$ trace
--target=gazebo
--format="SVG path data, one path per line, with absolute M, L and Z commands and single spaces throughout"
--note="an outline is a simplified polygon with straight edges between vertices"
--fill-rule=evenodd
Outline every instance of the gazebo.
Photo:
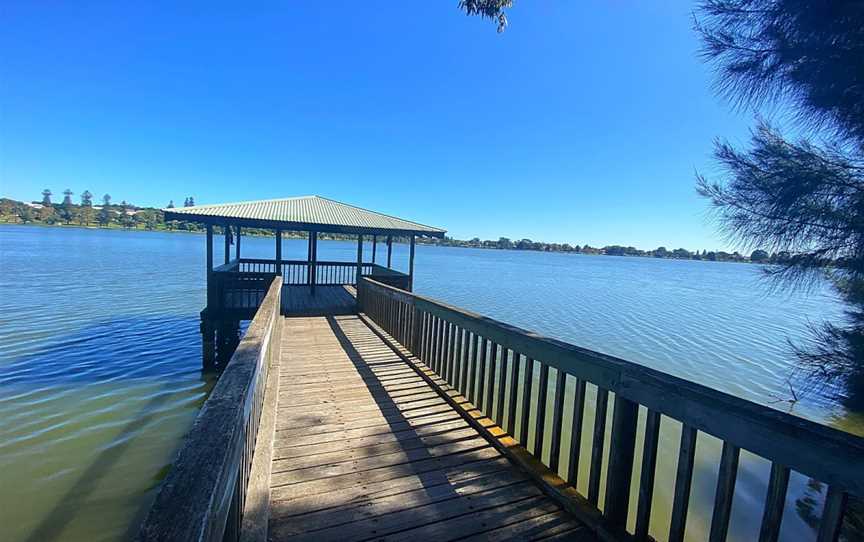
M 319 196 L 298 197 L 163 209 L 166 221 L 183 221 L 204 224 L 206 232 L 207 305 L 201 314 L 205 365 L 212 365 L 217 359 L 226 361 L 239 339 L 239 321 L 252 318 L 274 275 L 282 275 L 284 287 L 282 312 L 286 314 L 335 314 L 354 311 L 354 289 L 360 276 L 372 276 L 377 280 L 408 291 L 413 290 L 415 249 L 415 241 L 418 236 L 443 238 L 445 230 L 357 207 Z M 318 238 L 320 234 L 337 234 L 357 237 L 356 262 L 318 261 Z M 275 259 L 242 258 L 241 251 L 243 228 L 267 229 L 275 232 Z M 303 260 L 284 260 L 282 256 L 282 232 L 306 232 L 308 241 L 307 258 Z M 409 248 L 408 274 L 394 270 L 392 264 L 393 238 L 408 238 Z M 224 235 L 224 262 L 214 267 L 214 228 L 221 228 Z M 379 238 L 385 241 L 387 249 L 386 266 L 377 263 L 377 249 Z M 364 261 L 364 237 L 372 240 L 371 261 Z M 234 259 L 230 258 L 232 241 L 234 245 Z

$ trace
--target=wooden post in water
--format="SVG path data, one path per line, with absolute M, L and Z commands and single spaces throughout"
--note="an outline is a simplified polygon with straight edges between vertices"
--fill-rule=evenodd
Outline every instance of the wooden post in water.
M 235 258 L 239 261 L 241 254 L 240 242 L 241 240 L 241 226 L 237 224 L 236 228 L 235 245 Z
M 409 291 L 413 291 L 414 270 L 415 252 L 415 235 L 412 234 L 410 238 L 410 244 L 409 267 Z
M 282 273 L 282 230 L 277 228 L 276 233 L 276 275 L 281 277 Z
M 392 259 L 392 235 L 388 235 L 387 238 L 387 267 L 391 269 Z
M 360 280 L 362 276 L 362 265 L 363 243 L 363 234 L 358 234 L 357 257 L 356 280 L 356 285 L 360 285 Z
M 373 235 L 372 238 L 372 263 L 374 264 L 376 263 L 377 241 L 377 235 Z

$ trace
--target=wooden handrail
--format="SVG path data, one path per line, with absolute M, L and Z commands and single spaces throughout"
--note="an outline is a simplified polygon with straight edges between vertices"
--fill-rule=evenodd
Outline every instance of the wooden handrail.
M 234 540 L 238 538 L 249 473 L 264 395 L 264 388 L 271 356 L 278 355 L 281 329 L 279 317 L 282 279 L 274 276 L 266 295 L 240 343 L 200 411 L 137 535 L 138 541 L 211 541 Z
M 241 258 L 213 269 L 214 275 L 218 280 L 227 276 L 234 277 L 267 277 L 277 273 L 276 260 L 257 258 Z M 356 284 L 356 262 L 332 261 L 316 261 L 316 271 L 314 275 L 318 285 L 331 285 Z M 282 260 L 280 270 L 285 285 L 300 285 L 309 284 L 310 278 L 313 274 L 311 267 L 312 262 L 307 260 Z M 379 280 L 400 288 L 410 288 L 410 275 L 388 268 L 376 263 L 364 262 L 362 266 L 362 276 L 374 276 Z
M 513 434 L 517 402 L 512 388 L 505 407 L 505 393 L 496 394 L 497 405 L 483 404 L 487 395 L 490 403 L 496 366 L 501 379 L 508 368 L 511 382 L 516 382 L 523 358 L 522 382 L 530 381 L 537 363 L 541 377 L 535 433 L 551 432 L 552 470 L 556 470 L 562 452 L 579 461 L 580 449 L 560 450 L 560 438 L 565 376 L 575 378 L 579 391 L 587 382 L 598 387 L 597 411 L 605 412 L 609 392 L 615 393 L 611 438 L 606 439 L 603 420 L 595 428 L 591 459 L 588 501 L 597 507 L 603 452 L 608 445 L 609 459 L 604 516 L 613 529 L 623 530 L 626 523 L 631 480 L 639 405 L 647 407 L 649 428 L 644 441 L 642 484 L 653 486 L 660 413 L 684 424 L 669 539 L 683 537 L 693 469 L 692 455 L 699 430 L 724 441 L 724 453 L 714 514 L 719 533 L 727 527 L 739 451 L 745 449 L 772 461 L 775 497 L 766 504 L 766 523 L 771 523 L 771 513 L 782 512 L 789 469 L 828 484 L 830 497 L 818 540 L 830 540 L 839 528 L 840 514 L 833 509 L 845 502 L 845 492 L 864 497 L 864 439 L 631 362 L 566 343 L 364 277 L 359 284 L 358 299 L 362 311 L 503 428 L 505 409 L 509 412 L 507 429 Z M 641 484 L 635 539 L 647 540 L 651 500 L 651 488 L 642 494 Z M 577 394 L 573 427 L 580 434 L 585 391 Z M 554 396 L 552 427 L 544 427 L 546 398 Z M 529 400 L 522 405 L 522 445 L 526 441 Z M 549 368 L 557 370 L 555 390 L 546 389 Z M 544 448 L 542 436 L 531 453 L 540 460 Z M 575 485 L 576 472 L 571 466 L 567 481 Z M 484 375 L 487 354 L 492 376 Z

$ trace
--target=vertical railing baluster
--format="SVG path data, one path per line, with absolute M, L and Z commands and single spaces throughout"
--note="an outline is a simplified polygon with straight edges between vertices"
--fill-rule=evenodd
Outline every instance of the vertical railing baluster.
M 477 348 L 478 337 L 472 332 L 470 332 L 469 342 L 468 363 L 468 367 L 466 379 L 466 396 L 472 403 L 476 405 L 476 361 L 478 354 L 478 346 Z
M 431 313 L 427 313 L 426 320 L 426 328 L 424 333 L 425 341 L 423 362 L 427 367 L 431 367 L 431 360 L 433 349 L 433 330 L 435 317 Z
M 412 333 L 411 331 L 412 341 L 411 352 L 416 359 L 420 359 L 422 337 L 423 313 L 416 306 L 412 306 Z
M 710 530 L 709 542 L 721 542 L 726 541 L 736 481 L 740 452 L 740 448 L 724 440 L 722 450 Z
M 452 331 L 452 324 L 448 321 L 444 321 L 444 329 L 442 337 L 442 354 L 437 372 L 440 377 L 446 381 L 447 377 L 446 377 L 448 361 L 450 353 L 450 338 Z
M 449 363 L 452 353 L 452 342 L 453 324 L 450 322 L 446 322 L 446 329 L 444 337 L 444 353 L 439 373 L 438 373 L 446 382 L 448 379 Z
M 584 413 L 586 382 L 582 379 L 576 379 L 576 383 L 574 393 L 574 407 L 570 430 L 571 437 L 568 467 L 566 478 L 571 485 L 575 486 L 577 482 L 580 459 L 582 432 Z
M 829 485 L 823 510 L 822 517 L 820 521 L 817 542 L 837 542 L 842 526 L 843 515 L 847 504 L 848 497 L 845 492 L 833 485 Z
M 669 542 L 682 542 L 684 538 L 689 501 L 692 482 L 697 436 L 697 430 L 683 423 L 680 445 L 669 533 Z
M 439 321 L 438 317 L 433 314 L 429 332 L 429 358 L 426 362 L 426 364 L 429 369 L 434 371 L 435 360 L 437 355 L 437 338 Z
M 548 389 L 549 367 L 546 363 L 540 362 L 540 368 L 538 388 L 537 411 L 535 422 L 535 433 L 533 453 L 535 457 L 542 461 L 545 433 L 546 410 L 548 399 Z
M 478 409 L 485 414 L 486 378 L 486 353 L 489 343 L 488 339 L 481 338 L 478 363 L 479 373 L 477 384 L 478 394 L 476 403 L 475 403 Z
M 516 434 L 516 415 L 518 403 L 518 378 L 521 359 L 521 354 L 513 350 L 508 367 L 509 379 L 510 383 L 508 399 L 507 416 L 507 430 L 509 434 L 515 438 Z
M 458 332 L 458 326 L 451 323 L 450 329 L 450 333 L 448 341 L 448 356 L 445 369 L 447 375 L 446 380 L 452 389 L 453 386 L 454 376 L 454 362 L 456 347 L 456 339 Z
M 468 400 L 467 385 L 469 367 L 468 362 L 470 350 L 470 332 L 463 328 L 460 338 L 460 373 L 458 387 L 460 394 Z
M 552 426 L 550 436 L 550 458 L 549 467 L 552 471 L 557 473 L 560 462 L 560 455 L 562 435 L 563 414 L 566 385 L 566 373 L 557 368 L 556 373 L 555 393 L 553 405 L 553 409 Z
M 610 445 L 604 513 L 611 525 L 620 529 L 625 529 L 628 515 L 631 480 L 634 458 L 638 416 L 638 404 L 616 394 L 614 404 Z
M 599 500 L 599 494 L 605 438 L 605 432 L 609 390 L 598 387 L 596 401 L 591 460 L 590 466 L 588 492 L 588 499 L 591 504 L 597 505 Z
M 785 504 L 786 496 L 790 474 L 790 469 L 776 462 L 772 462 L 766 499 L 760 530 L 759 542 L 774 542 L 778 540 Z
M 634 536 L 637 542 L 643 542 L 648 540 L 650 518 L 653 501 L 653 491 L 656 467 L 661 416 L 658 412 L 648 409 L 647 413 L 640 480 L 636 521 Z
M 497 384 L 495 416 L 495 422 L 499 427 L 503 428 L 504 424 L 504 415 L 506 376 L 506 368 L 508 356 L 508 349 L 502 345 L 500 348 L 500 356 L 494 358 L 497 373 Z
M 448 323 L 442 319 L 439 319 L 440 321 L 437 340 L 438 344 L 438 352 L 436 358 L 435 372 L 440 375 L 442 364 L 445 358 L 446 346 L 445 342 L 446 330 Z
M 533 381 L 534 367 L 534 360 L 526 355 L 522 377 L 522 386 L 523 392 L 521 405 L 519 435 L 518 440 L 526 450 L 528 447 L 528 442 Z

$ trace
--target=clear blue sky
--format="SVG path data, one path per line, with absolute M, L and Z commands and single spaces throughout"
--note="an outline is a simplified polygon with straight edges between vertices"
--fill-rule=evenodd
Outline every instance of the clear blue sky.
M 511 27 L 500 36 L 489 21 L 464 16 L 453 1 L 284 2 L 260 10 L 206 2 L 178 8 L 177 3 L 6 2 L 0 14 L 0 196 L 37 200 L 42 189 L 104 192 L 136 204 L 162 206 L 193 194 L 198 204 L 317 194 L 446 228 L 456 238 L 518 238 L 597 245 L 615 244 L 720 249 L 725 245 L 706 216 L 707 203 L 694 193 L 694 170 L 712 171 L 711 144 L 715 135 L 745 142 L 752 115 L 737 112 L 711 92 L 711 72 L 696 55 L 699 43 L 691 27 L 691 3 L 602 1 L 586 2 L 518 0 L 510 13 Z

